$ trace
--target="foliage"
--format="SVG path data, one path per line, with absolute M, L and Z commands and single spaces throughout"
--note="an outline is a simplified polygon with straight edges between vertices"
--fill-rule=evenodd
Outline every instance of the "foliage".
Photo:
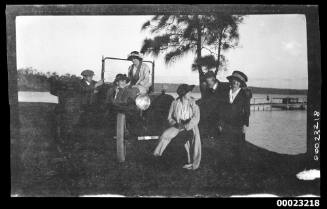
M 238 26 L 243 20 L 243 16 L 226 14 L 214 14 L 212 15 L 156 15 L 150 20 L 144 23 L 141 29 L 149 31 L 153 38 L 146 38 L 143 43 L 141 50 L 142 53 L 151 54 L 155 57 L 162 53 L 167 64 L 175 61 L 187 54 L 196 52 L 196 57 L 193 64 L 193 70 L 198 70 L 200 74 L 203 74 L 202 67 L 209 69 L 216 68 L 215 73 L 217 74 L 219 68 L 225 66 L 227 61 L 225 56 L 221 53 L 238 46 L 239 37 Z M 202 57 L 202 50 L 204 50 L 208 53 Z
M 23 69 L 18 69 L 17 73 L 18 81 L 18 90 L 23 91 L 49 91 L 54 93 L 61 90 L 70 91 L 77 91 L 78 89 L 81 78 L 75 75 L 67 74 L 59 75 L 55 72 L 51 73 L 49 72 L 45 73 L 39 72 L 35 69 L 31 68 L 21 68 Z

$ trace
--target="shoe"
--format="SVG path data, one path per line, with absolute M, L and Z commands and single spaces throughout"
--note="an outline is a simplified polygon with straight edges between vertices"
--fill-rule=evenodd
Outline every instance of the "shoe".
M 155 157 L 159 157 L 162 156 L 158 153 L 153 153 L 153 156 Z
M 191 169 L 189 170 L 193 169 L 193 165 L 191 164 L 186 164 L 182 167 L 185 169 Z

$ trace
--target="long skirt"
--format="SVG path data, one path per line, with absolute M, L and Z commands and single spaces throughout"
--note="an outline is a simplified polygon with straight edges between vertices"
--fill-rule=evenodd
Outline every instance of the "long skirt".
M 228 146 L 231 153 L 230 153 L 233 157 L 234 164 L 239 166 L 243 164 L 243 160 L 246 147 L 245 135 L 246 134 L 242 133 L 242 127 L 236 127 L 225 124 L 225 126 L 223 126 L 223 129 L 221 137 L 225 140 L 226 140 Z
M 189 132 L 192 134 L 185 134 L 188 138 L 184 146 L 187 153 L 187 161 L 189 166 L 194 170 L 198 168 L 200 163 L 201 157 L 201 143 L 198 139 L 198 138 L 194 136 L 194 132 L 195 131 L 191 130 L 187 132 Z M 171 141 L 173 139 L 186 130 L 180 130 L 177 128 L 173 126 L 165 130 L 161 136 L 160 137 L 159 142 L 153 153 L 156 156 L 161 156 L 168 145 Z

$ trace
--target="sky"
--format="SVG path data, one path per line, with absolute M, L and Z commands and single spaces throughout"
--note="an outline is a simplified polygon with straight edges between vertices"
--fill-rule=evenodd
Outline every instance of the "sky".
M 142 24 L 152 16 L 17 16 L 16 23 L 17 69 L 31 67 L 41 72 L 56 72 L 60 74 L 68 73 L 78 75 L 85 69 L 92 69 L 95 73 L 95 80 L 99 80 L 101 72 L 101 56 L 124 58 L 132 51 L 140 49 L 145 38 L 151 36 L 145 31 L 141 31 Z M 248 77 L 248 86 L 299 89 L 308 89 L 308 71 L 306 25 L 305 15 L 247 15 L 239 28 L 240 39 L 238 47 L 224 53 L 228 60 L 226 69 L 219 72 L 218 79 L 226 82 L 226 76 L 230 75 L 235 70 L 243 71 Z M 198 73 L 190 70 L 195 55 L 190 53 L 174 63 L 166 65 L 162 56 L 155 58 L 146 55 L 144 60 L 155 60 L 155 83 L 179 83 L 198 84 Z M 106 67 L 105 80 L 111 82 L 117 73 L 127 73 L 127 67 L 132 63 L 123 61 L 106 61 Z

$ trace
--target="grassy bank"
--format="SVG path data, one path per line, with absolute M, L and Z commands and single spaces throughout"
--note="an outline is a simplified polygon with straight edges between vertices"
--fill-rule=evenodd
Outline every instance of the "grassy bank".
M 43 103 L 19 103 L 20 129 L 20 141 L 12 141 L 13 150 L 21 150 L 12 154 L 12 164 L 17 164 L 17 159 L 21 159 L 21 170 L 12 177 L 12 194 L 19 194 L 23 196 L 74 196 L 86 194 L 119 194 L 131 196 L 146 195 L 185 196 L 228 196 L 234 194 L 265 193 L 287 196 L 306 194 L 312 194 L 319 195 L 320 180 L 310 181 L 299 181 L 295 175 L 306 167 L 305 156 L 301 155 L 294 156 L 277 154 L 257 147 L 249 143 L 244 148 L 244 162 L 242 168 L 237 166 L 229 150 L 229 142 L 225 139 L 202 139 L 202 148 L 203 156 L 200 169 L 193 171 L 188 171 L 181 168 L 184 162 L 185 156 L 183 145 L 180 141 L 174 141 L 167 149 L 162 159 L 158 160 L 153 158 L 151 154 L 157 142 L 156 140 L 148 141 L 138 141 L 130 139 L 127 143 L 127 158 L 125 163 L 120 164 L 116 162 L 116 145 L 114 139 L 109 135 L 115 130 L 108 130 L 105 125 L 101 128 L 78 128 L 66 144 L 60 153 L 57 148 L 58 143 L 54 137 L 53 111 L 54 105 Z

